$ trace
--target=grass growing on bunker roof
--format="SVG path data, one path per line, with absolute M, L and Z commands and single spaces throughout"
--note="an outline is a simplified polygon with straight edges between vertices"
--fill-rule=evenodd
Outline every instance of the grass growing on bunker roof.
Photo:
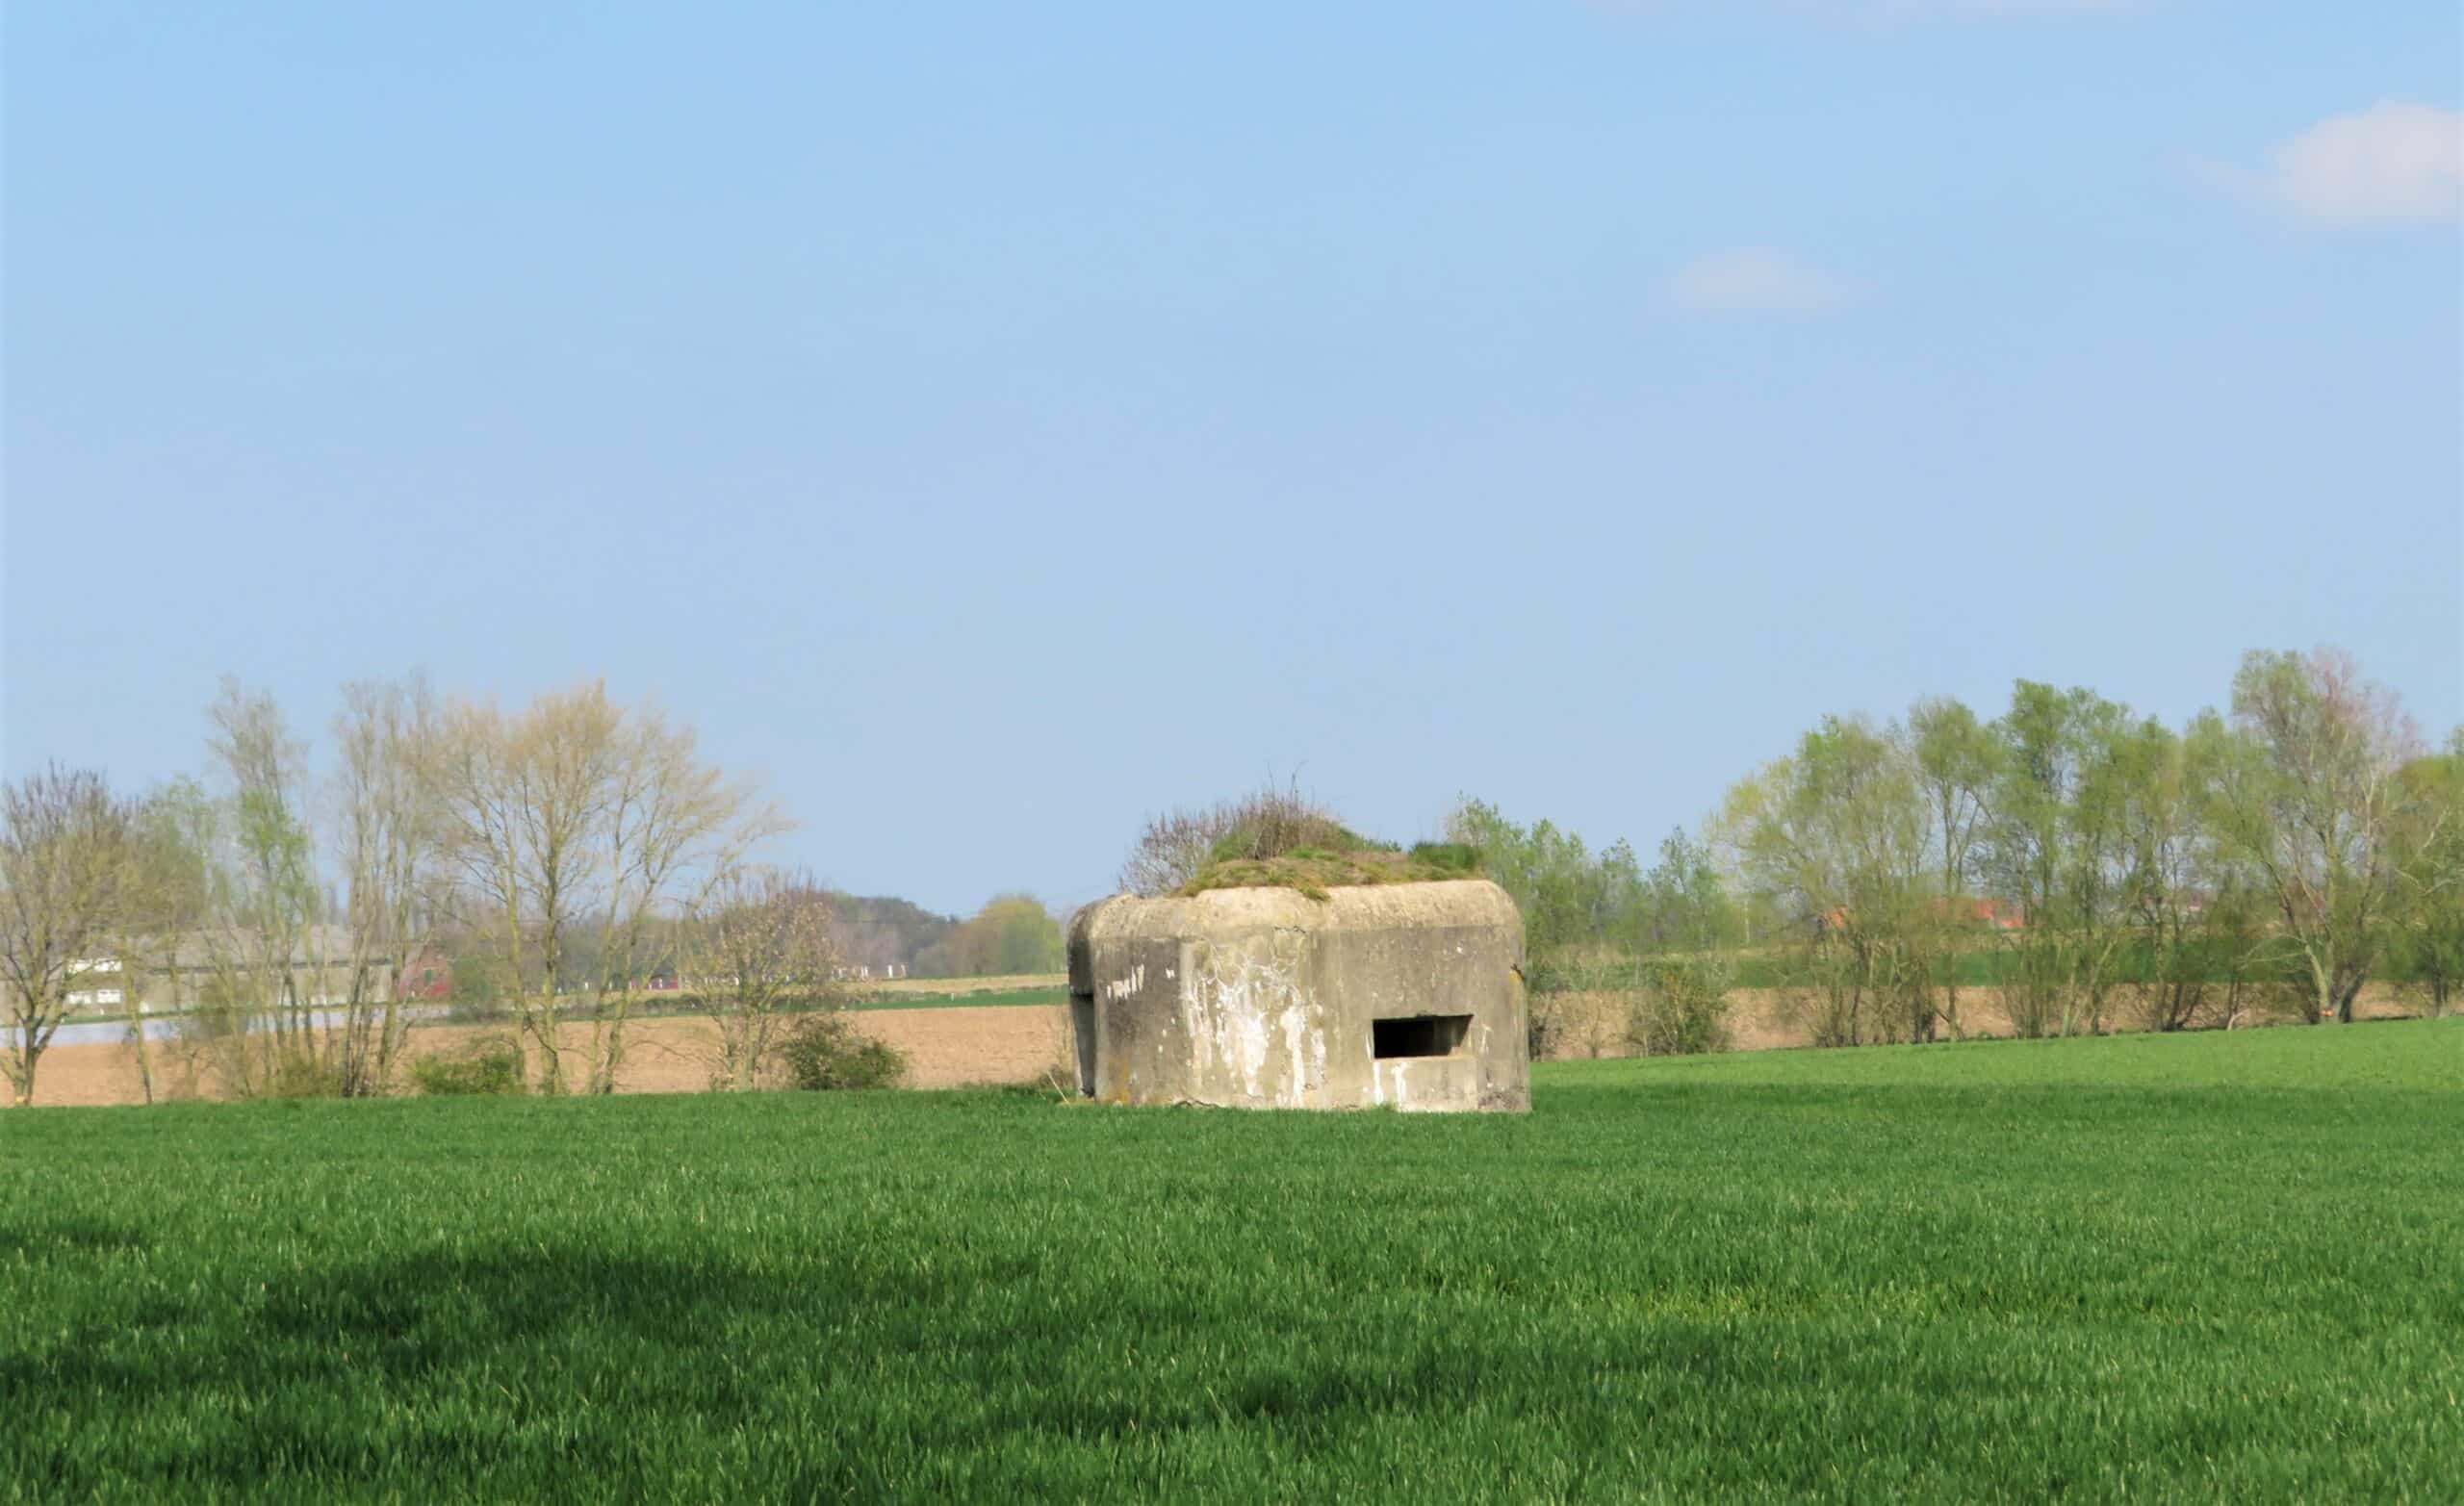
M 1322 901 L 1332 888 L 1476 878 L 1481 870 L 1478 850 L 1462 844 L 1419 843 L 1407 851 L 1397 844 L 1362 835 L 1324 812 L 1303 807 L 1271 817 L 1252 816 L 1215 841 L 1202 867 L 1177 892 L 1186 897 L 1227 887 L 1285 887 Z
M 2326 1029 L 1541 1065 L 1529 1116 L 1082 1109 L 1013 1092 L 274 1103 L 0 1111 L 0 1500 L 1009 1499 L 1807 1500 L 2451 1500 L 2463 1449 L 2464 1020 Z
M 1470 849 L 1438 844 L 1424 844 L 1406 852 L 1390 847 L 1347 849 L 1301 847 L 1266 858 L 1232 857 L 1213 860 L 1178 892 L 1189 897 L 1214 889 L 1261 886 L 1292 888 L 1312 899 L 1324 900 L 1335 887 L 1417 882 L 1478 877 L 1477 855 Z
M 1282 886 L 1322 901 L 1336 887 L 1424 881 L 1479 877 L 1483 862 L 1477 848 L 1454 843 L 1420 843 L 1409 849 L 1357 832 L 1296 788 L 1269 784 L 1250 794 L 1208 806 L 1180 808 L 1151 819 L 1132 847 L 1119 878 L 1122 890 L 1139 896 L 1194 896 L 1217 888 Z

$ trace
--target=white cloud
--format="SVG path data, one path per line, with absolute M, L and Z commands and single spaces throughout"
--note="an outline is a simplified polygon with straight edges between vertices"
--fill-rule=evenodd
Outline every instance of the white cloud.
M 1853 301 L 1861 291 L 1858 284 L 1767 247 L 1744 247 L 1707 255 L 1680 268 L 1667 279 L 1664 292 L 1676 306 L 1691 312 L 1812 315 L 1834 311 Z
M 2464 113 L 2415 103 L 2383 102 L 2359 113 L 2327 117 L 2276 148 L 2265 172 L 2229 174 L 2230 178 L 2263 199 L 2302 217 L 2334 225 L 2452 220 L 2464 212 Z

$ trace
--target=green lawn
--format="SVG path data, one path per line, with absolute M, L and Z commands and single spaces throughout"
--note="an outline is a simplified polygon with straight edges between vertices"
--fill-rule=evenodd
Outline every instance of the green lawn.
M 2464 1021 L 1544 1066 L 1528 1117 L 1318 1116 L 1065 1107 L 1019 1093 L 317 1103 L 0 1112 L 0 1499 L 983 1499 L 1359 1500 L 1934 1499 L 2457 1500 L 2464 1483 Z

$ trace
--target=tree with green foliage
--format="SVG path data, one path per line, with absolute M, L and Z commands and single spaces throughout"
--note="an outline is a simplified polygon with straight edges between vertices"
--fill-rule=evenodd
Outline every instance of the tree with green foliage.
M 295 1080 L 317 1050 L 314 1011 L 327 970 L 327 896 L 317 862 L 304 742 L 294 736 L 281 707 L 269 692 L 251 691 L 226 676 L 209 711 L 209 751 L 226 790 L 218 911 L 203 937 L 216 988 L 199 1004 L 222 1018 L 223 1067 L 231 1088 L 247 1096 L 288 1070 Z
M 1790 913 L 1800 947 L 1796 973 L 1810 1002 L 1808 1023 L 1818 1045 L 1849 1045 L 1894 1039 L 1930 1039 L 1934 1031 L 1935 906 L 1926 871 L 1930 849 L 1925 799 L 1903 737 L 1854 718 L 1826 717 L 1792 754 L 1773 762 L 1731 790 L 1718 824 L 1749 882 Z
M 1731 944 L 1738 937 L 1739 926 L 1736 906 L 1727 891 L 1712 848 L 1677 828 L 1662 840 L 1656 864 L 1640 877 L 1635 929 L 1643 950 L 1662 952 L 1707 953 Z
M 1446 840 L 1478 851 L 1483 873 L 1514 898 L 1524 921 L 1527 950 L 1536 969 L 1553 966 L 1571 949 L 1617 939 L 1634 912 L 1641 889 L 1641 874 L 1630 847 L 1619 841 L 1595 859 L 1579 835 L 1544 819 L 1527 829 L 1507 819 L 1494 804 L 1466 799 L 1449 815 Z
M 2208 741 L 2182 738 L 2151 717 L 2126 729 L 2117 748 L 2124 869 L 2122 899 L 2125 923 L 2137 941 L 2135 963 L 2120 986 L 2142 1027 L 2157 1031 L 2179 1031 L 2211 1018 L 2219 993 L 2217 922 L 2228 914 L 2217 902 L 2228 885 L 2225 872 L 2215 862 L 2197 796 Z
M 2400 896 L 2407 836 L 2417 846 L 2436 830 L 2423 782 L 2400 777 L 2421 751 L 2418 733 L 2391 691 L 2364 679 L 2349 654 L 2324 648 L 2308 654 L 2259 650 L 2246 656 L 2234 679 L 2231 706 L 2232 736 L 2219 742 L 2206 791 L 2208 818 L 2226 853 L 2249 869 L 2271 904 L 2284 943 L 2297 958 L 2310 985 L 2308 1019 L 2350 1022 L 2355 999 L 2377 964 Z
M 1997 779 L 1999 748 L 1991 732 L 1965 704 L 1948 697 L 1920 701 L 1911 711 L 1905 732 L 1933 829 L 1938 860 L 1939 918 L 1944 932 L 1940 949 L 1952 963 L 1944 969 L 1942 1023 L 1954 1039 L 1964 1034 L 1959 1012 L 1958 955 L 1980 932 L 1969 902 L 1988 804 Z
M 950 947 L 955 976 L 1011 976 L 1054 973 L 1064 968 L 1064 937 L 1058 921 L 1039 899 L 1026 893 L 997 895 L 959 929 Z
M 2464 992 L 2464 727 L 2458 727 L 2441 753 L 2414 759 L 2401 772 L 2403 824 L 2399 833 L 2401 855 L 2394 914 L 2397 949 L 2410 986 L 2419 989 L 2432 1016 L 2457 1008 Z
M 2130 721 L 2127 709 L 2082 688 L 2066 691 L 2023 679 L 2015 685 L 2012 707 L 1990 729 L 1997 748 L 1986 819 L 1989 872 L 2004 894 L 2018 903 L 2023 925 L 2001 935 L 2010 959 L 2004 974 L 2005 1008 L 2016 1032 L 2027 1037 L 2102 1028 L 2107 997 L 2125 940 L 2122 746 Z

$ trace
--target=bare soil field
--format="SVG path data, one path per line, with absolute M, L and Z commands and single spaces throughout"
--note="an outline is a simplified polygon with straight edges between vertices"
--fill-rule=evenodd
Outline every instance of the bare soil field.
M 1628 1003 L 1625 994 L 1601 992 L 1557 995 L 1560 1032 L 1550 1056 L 1557 1059 L 1620 1058 L 1631 1054 L 1624 1040 Z M 1812 1038 L 1785 989 L 1738 989 L 1731 992 L 1730 1033 L 1732 1050 L 1751 1051 L 1810 1047 Z M 1996 987 L 1978 986 L 1962 988 L 1958 1007 L 1965 1038 L 2007 1037 L 2015 1034 Z M 2419 1010 L 2386 985 L 2370 985 L 2356 1002 L 2356 1019 L 2406 1018 Z M 2247 1021 L 2252 1026 L 2294 1022 L 2270 1018 Z M 2125 1018 L 2120 1029 L 2133 1030 Z
M 856 1029 L 901 1048 L 910 1058 L 909 1086 L 928 1088 L 1040 1081 L 1051 1073 L 1065 1083 L 1072 1074 L 1065 1006 L 1015 1005 L 864 1009 L 848 1015 Z M 620 1092 L 662 1093 L 706 1090 L 716 1051 L 713 1028 L 700 1017 L 682 1016 L 636 1020 L 629 1026 L 628 1061 L 618 1080 Z M 133 1048 L 125 1044 L 57 1046 L 42 1057 L 35 1098 L 38 1106 L 106 1106 L 142 1103 L 143 1089 Z M 1559 996 L 1563 1030 L 1552 1055 L 1558 1059 L 1625 1057 L 1623 995 L 1602 993 Z M 1731 1031 L 1733 1049 L 1749 1051 L 1806 1047 L 1810 1037 L 1781 990 L 1750 989 L 1733 992 Z M 216 1096 L 174 1043 L 154 1045 L 157 1094 L 173 1098 Z M 506 1036 L 509 1026 L 438 1026 L 416 1030 L 410 1047 L 414 1055 L 457 1053 L 483 1036 Z M 2012 1034 L 1994 988 L 1963 989 L 1960 1008 L 1968 1036 Z M 2390 989 L 2375 985 L 2362 995 L 2357 1016 L 2394 1019 L 2416 1011 Z M 582 1077 L 590 1026 L 583 1022 L 562 1030 L 569 1081 Z M 1052 986 L 1058 979 L 1025 978 L 964 981 L 988 992 Z M 948 980 L 919 980 L 907 993 L 948 991 Z
M 1067 1016 L 1065 1007 L 1009 1006 L 863 1010 L 847 1016 L 856 1029 L 906 1051 L 910 1063 L 908 1085 L 926 1088 L 1035 1081 L 1066 1062 Z M 628 1026 L 627 1062 L 618 1079 L 620 1092 L 699 1092 L 707 1088 L 716 1053 L 715 1032 L 707 1021 L 694 1016 L 637 1020 Z M 54 1047 L 41 1058 L 35 1098 L 37 1106 L 106 1106 L 142 1103 L 144 1094 L 133 1046 L 125 1043 Z M 175 1042 L 152 1046 L 158 1095 L 174 1098 L 215 1096 Z M 414 1056 L 456 1053 L 481 1037 L 509 1035 L 508 1026 L 434 1026 L 415 1030 L 409 1047 Z M 581 1076 L 591 1027 L 582 1022 L 560 1031 L 569 1082 Z

